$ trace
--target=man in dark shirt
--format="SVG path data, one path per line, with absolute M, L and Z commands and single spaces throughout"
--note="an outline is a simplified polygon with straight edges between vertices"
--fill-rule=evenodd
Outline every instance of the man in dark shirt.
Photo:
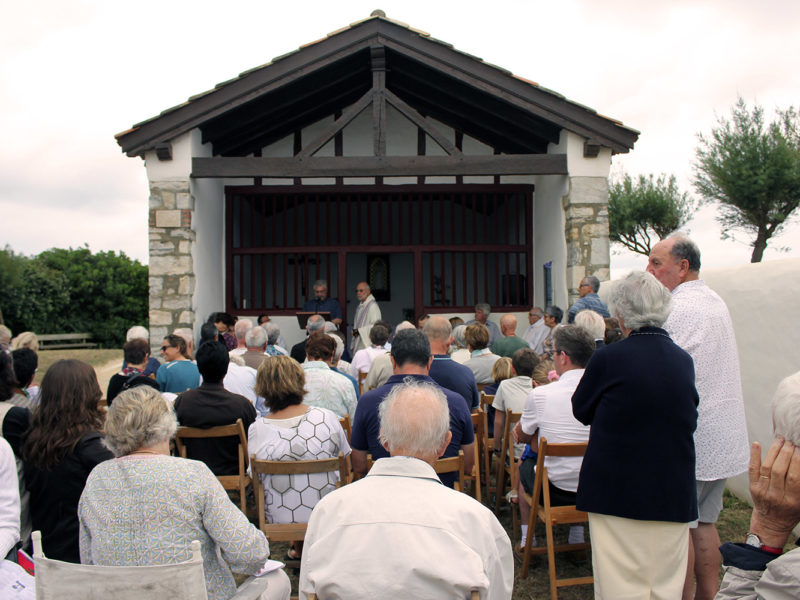
M 384 385 L 361 396 L 357 406 L 351 437 L 353 470 L 362 475 L 367 472 L 367 456 L 371 453 L 373 460 L 389 456 L 389 452 L 382 446 L 379 439 L 380 423 L 378 407 L 393 387 L 409 379 L 437 384 L 427 375 L 433 359 L 428 341 L 424 333 L 415 329 L 407 329 L 396 334 L 392 344 L 391 354 L 394 371 L 394 375 Z M 441 388 L 446 397 L 450 413 L 450 429 L 452 437 L 443 457 L 457 456 L 460 449 L 464 451 L 464 466 L 466 474 L 471 472 L 474 459 L 474 432 L 470 413 L 465 399 L 460 395 L 445 388 Z M 440 479 L 451 488 L 455 479 L 455 474 L 443 474 Z
M 447 352 L 452 340 L 452 328 L 448 320 L 440 316 L 432 316 L 426 320 L 422 330 L 428 339 L 433 357 L 433 361 L 430 367 L 429 376 L 440 386 L 457 393 L 464 397 L 467 402 L 467 408 L 471 410 L 479 406 L 479 395 L 474 375 L 469 368 L 451 359 Z
M 328 285 L 326 280 L 318 280 L 313 284 L 314 298 L 306 301 L 303 307 L 303 311 L 308 312 L 314 312 L 318 313 L 325 312 L 330 312 L 330 321 L 334 323 L 338 328 L 342 322 L 342 311 L 338 301 L 328 296 Z
M 229 360 L 228 351 L 224 344 L 211 341 L 201 345 L 196 354 L 197 365 L 203 381 L 199 387 L 185 392 L 177 397 L 174 404 L 175 411 L 180 425 L 199 428 L 206 428 L 233 424 L 237 419 L 242 418 L 245 434 L 256 417 L 255 408 L 248 399 L 240 395 L 231 393 L 224 389 L 222 382 L 228 370 Z M 238 473 L 238 437 L 186 440 L 187 457 L 205 462 L 215 475 L 233 475 Z
M 299 363 L 303 363 L 306 359 L 306 344 L 309 337 L 316 332 L 322 332 L 325 326 L 325 322 L 324 318 L 318 315 L 311 315 L 306 324 L 307 338 L 292 347 L 289 355 Z

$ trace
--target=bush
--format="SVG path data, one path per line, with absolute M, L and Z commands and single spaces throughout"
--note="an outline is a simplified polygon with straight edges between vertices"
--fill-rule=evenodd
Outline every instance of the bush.
M 148 325 L 148 268 L 120 252 L 118 256 L 114 251 L 93 253 L 86 247 L 75 249 L 50 249 L 34 257 L 17 256 L 8 246 L 0 254 L 0 304 L 6 324 L 16 333 L 27 330 L 43 333 L 90 332 L 94 340 L 104 347 L 119 347 L 124 343 L 126 329 L 135 324 Z

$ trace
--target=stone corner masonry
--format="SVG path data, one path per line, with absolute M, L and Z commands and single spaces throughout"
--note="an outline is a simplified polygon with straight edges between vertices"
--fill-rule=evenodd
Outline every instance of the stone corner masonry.
M 149 321 L 152 344 L 160 344 L 161 340 L 176 328 L 185 327 L 193 328 L 196 318 L 193 309 L 193 297 L 195 282 L 192 248 L 197 235 L 192 228 L 194 200 L 190 192 L 188 181 L 166 182 L 150 182 L 149 221 Z

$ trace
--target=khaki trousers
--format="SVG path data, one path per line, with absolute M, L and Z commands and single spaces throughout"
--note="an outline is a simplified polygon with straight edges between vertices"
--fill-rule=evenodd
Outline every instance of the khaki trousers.
M 602 600 L 677 600 L 681 598 L 688 560 L 689 524 L 658 521 L 643 521 L 593 513 L 589 513 L 595 598 Z

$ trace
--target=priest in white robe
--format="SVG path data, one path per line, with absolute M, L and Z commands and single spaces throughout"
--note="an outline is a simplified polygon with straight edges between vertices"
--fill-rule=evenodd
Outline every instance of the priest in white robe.
M 365 282 L 361 282 L 357 285 L 356 294 L 360 302 L 356 309 L 352 332 L 351 351 L 353 355 L 359 350 L 368 347 L 370 343 L 369 338 L 369 333 L 374 323 L 381 319 L 381 311 L 375 299 L 372 295 L 369 285 Z

